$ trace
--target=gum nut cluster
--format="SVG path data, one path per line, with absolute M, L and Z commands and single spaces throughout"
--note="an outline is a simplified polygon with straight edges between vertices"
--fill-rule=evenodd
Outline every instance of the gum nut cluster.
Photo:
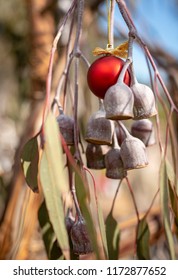
M 87 124 L 85 139 L 87 141 L 86 156 L 88 168 L 99 169 L 106 168 L 106 177 L 114 179 L 121 179 L 127 176 L 127 170 L 141 168 L 147 166 L 148 162 L 146 152 L 146 147 L 155 144 L 155 137 L 152 122 L 147 118 L 149 118 L 157 114 L 154 94 L 148 86 L 137 82 L 136 77 L 132 82 L 129 70 L 122 71 L 125 62 L 121 59 L 112 55 L 108 55 L 100 58 L 93 62 L 89 68 L 87 75 L 87 79 L 89 88 L 100 100 L 99 110 L 92 114 Z M 131 132 L 129 133 L 125 126 L 121 122 L 128 119 L 133 119 L 133 123 L 131 127 Z

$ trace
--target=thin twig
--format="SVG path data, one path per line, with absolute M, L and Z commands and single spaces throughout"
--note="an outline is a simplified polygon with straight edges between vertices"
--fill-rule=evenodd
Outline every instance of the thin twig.
M 143 49 L 149 60 L 155 73 L 155 74 L 159 81 L 162 87 L 171 106 L 173 110 L 177 113 L 178 113 L 178 109 L 174 103 L 168 90 L 161 76 L 153 59 L 152 56 L 149 51 L 147 46 L 143 41 L 139 35 L 138 36 L 137 30 L 133 22 L 129 12 L 125 3 L 125 1 L 121 0 L 116 0 L 117 3 L 119 7 L 121 13 L 129 30 L 129 36 L 133 36 L 137 41 Z
M 137 216 L 138 224 L 140 220 L 139 215 L 139 214 L 136 202 L 135 197 L 133 192 L 132 187 L 128 178 L 129 177 L 124 178 L 126 179 L 127 184 L 130 191 L 131 196 L 133 201 L 135 210 Z
M 120 181 L 117 188 L 113 199 L 111 208 L 110 213 L 113 213 L 113 211 L 116 200 L 120 187 L 122 183 L 122 180 L 120 180 Z
M 144 216 L 145 219 L 149 214 L 151 210 L 151 208 L 152 208 L 158 194 L 159 194 L 160 189 L 159 187 L 155 194 L 149 208 L 148 209 Z
M 69 17 L 72 13 L 74 9 L 77 2 L 77 0 L 74 0 L 71 5 L 69 9 L 65 15 L 60 25 L 58 32 L 53 41 L 50 57 L 48 72 L 47 76 L 46 85 L 46 94 L 45 103 L 43 111 L 42 120 L 42 137 L 44 134 L 44 125 L 46 114 L 50 109 L 50 95 L 51 91 L 52 75 L 54 61 L 55 51 L 56 51 L 58 42 L 62 34 L 64 28 Z

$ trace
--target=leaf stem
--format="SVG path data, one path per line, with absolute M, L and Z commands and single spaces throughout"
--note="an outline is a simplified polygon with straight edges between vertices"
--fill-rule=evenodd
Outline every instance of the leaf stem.
M 116 200 L 120 187 L 122 183 L 122 180 L 120 180 L 117 188 L 113 199 L 111 208 L 110 213 L 114 212 L 113 211 Z
M 130 191 L 131 196 L 133 201 L 136 214 L 138 222 L 138 224 L 140 220 L 139 215 L 139 214 L 136 202 L 135 197 L 133 192 L 132 187 L 128 178 L 129 177 L 124 178 L 126 179 L 127 185 Z

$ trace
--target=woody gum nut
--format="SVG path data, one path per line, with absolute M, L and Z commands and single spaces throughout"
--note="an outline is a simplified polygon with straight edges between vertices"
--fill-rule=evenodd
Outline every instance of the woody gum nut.
M 140 120 L 136 120 L 132 125 L 131 128 L 131 132 L 132 136 L 139 138 L 145 145 L 146 147 L 149 146 L 154 145 L 156 142 L 155 136 L 154 129 L 152 122 L 148 119 L 144 119 Z
M 106 118 L 113 120 L 121 120 L 133 118 L 133 111 L 134 97 L 132 92 L 130 88 L 122 82 L 119 82 L 109 88 L 106 93 L 104 99 L 104 105 L 106 113 Z
M 75 222 L 75 223 L 72 227 L 70 233 L 71 238 L 73 246 L 73 252 L 78 255 L 85 254 L 89 253 L 93 251 L 92 248 L 91 242 L 88 234 L 86 225 L 84 220 L 80 218 L 79 219 L 79 220 Z
M 66 142 L 67 145 L 74 145 L 74 119 L 64 114 L 62 114 L 57 117 L 57 119 L 58 125 L 61 133 L 63 137 Z
M 137 138 L 135 137 L 129 136 L 127 137 L 126 137 L 121 146 L 121 148 L 120 152 L 123 163 L 126 170 L 142 168 L 148 165 L 148 162 L 146 152 L 146 148 L 143 142 Z
M 147 86 L 143 84 L 136 82 L 131 88 L 133 92 L 134 96 L 134 119 L 140 119 L 149 118 L 157 114 L 157 111 L 155 105 L 155 98 L 153 93 L 151 89 Z
M 122 179 L 127 176 L 127 172 L 124 168 L 122 160 L 120 154 L 120 149 L 116 148 L 112 148 L 114 149 L 109 150 L 105 156 L 106 173 L 106 177 L 113 179 Z
M 105 167 L 105 159 L 104 161 L 105 156 L 104 151 L 104 147 L 102 146 L 89 143 L 88 144 L 86 149 L 86 153 L 87 167 L 91 169 L 95 169 L 97 170 L 104 169 Z
M 112 141 L 112 138 L 114 129 L 114 125 L 112 121 L 105 118 L 105 111 L 103 110 L 99 110 L 98 112 L 91 116 L 87 125 L 87 128 L 85 140 L 90 143 L 98 144 L 103 145 L 111 145 Z

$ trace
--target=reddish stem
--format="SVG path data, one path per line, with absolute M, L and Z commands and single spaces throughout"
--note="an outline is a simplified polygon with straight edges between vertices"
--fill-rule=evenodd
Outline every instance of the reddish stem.
M 135 26 L 133 22 L 131 17 L 124 0 L 116 0 L 116 1 L 118 4 L 119 8 L 124 20 L 128 27 L 129 31 L 129 36 L 133 36 L 144 50 L 152 66 L 156 76 L 158 79 L 163 89 L 170 104 L 172 109 L 177 113 L 178 113 L 178 109 L 175 105 L 165 84 L 160 74 L 152 57 L 146 45 L 143 41 L 138 34 Z
M 136 202 L 135 197 L 133 192 L 132 187 L 128 178 L 126 176 L 125 180 L 126 179 L 127 184 L 130 191 L 130 192 L 133 202 L 136 214 L 138 222 L 138 224 L 140 220 L 139 215 L 139 214 Z
M 150 206 L 144 216 L 144 218 L 146 218 L 151 210 L 152 207 L 158 194 L 160 190 L 158 187 L 158 190 L 157 190 L 155 195 L 154 196 Z

